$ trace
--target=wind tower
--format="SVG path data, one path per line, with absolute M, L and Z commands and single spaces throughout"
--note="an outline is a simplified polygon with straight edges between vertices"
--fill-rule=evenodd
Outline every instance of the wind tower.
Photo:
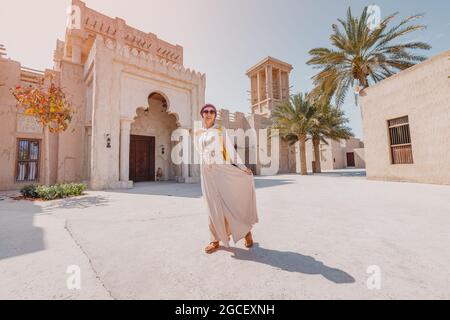
M 269 56 L 247 70 L 246 74 L 250 80 L 250 90 L 251 110 L 252 114 L 257 114 L 269 118 L 273 109 L 280 101 L 289 97 L 289 75 L 293 68 L 291 65 L 282 61 Z

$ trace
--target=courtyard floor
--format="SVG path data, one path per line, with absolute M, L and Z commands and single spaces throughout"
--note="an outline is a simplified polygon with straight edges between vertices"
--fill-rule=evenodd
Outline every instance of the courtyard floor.
M 368 181 L 360 171 L 342 171 L 311 176 L 285 175 L 269 177 L 256 177 L 257 197 L 260 222 L 254 229 L 255 247 L 249 250 L 240 242 L 228 249 L 223 248 L 212 255 L 206 255 L 203 250 L 209 239 L 205 209 L 199 185 L 167 183 L 143 183 L 130 190 L 99 192 L 89 192 L 83 197 L 50 202 L 16 201 L 0 194 L 0 299 L 274 299 L 450 299 L 450 186 Z M 73 264 L 81 269 L 81 290 L 67 290 L 67 268 Z M 367 287 L 370 265 L 379 268 L 380 289 L 371 290 Z

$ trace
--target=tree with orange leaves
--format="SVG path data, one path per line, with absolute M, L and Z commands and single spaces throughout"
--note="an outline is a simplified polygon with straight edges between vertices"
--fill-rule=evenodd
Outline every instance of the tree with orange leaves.
M 24 114 L 35 117 L 39 123 L 43 126 L 44 130 L 45 150 L 45 184 L 49 184 L 49 133 L 58 133 L 66 131 L 72 119 L 74 113 L 71 104 L 68 100 L 62 88 L 54 84 L 52 75 L 50 78 L 50 85 L 44 86 L 45 77 L 37 85 L 25 87 L 17 86 L 11 91 L 17 102 L 17 106 L 22 109 Z

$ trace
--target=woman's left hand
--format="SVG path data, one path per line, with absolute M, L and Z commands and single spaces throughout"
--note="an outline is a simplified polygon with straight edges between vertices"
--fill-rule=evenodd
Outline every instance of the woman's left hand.
M 251 169 L 247 168 L 246 167 L 243 171 L 247 174 L 249 175 L 253 175 L 253 173 Z

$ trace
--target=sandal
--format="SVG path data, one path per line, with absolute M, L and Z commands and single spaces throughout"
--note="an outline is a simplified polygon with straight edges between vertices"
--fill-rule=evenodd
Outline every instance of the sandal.
M 253 246 L 253 240 L 251 232 L 249 232 L 245 237 L 245 247 L 249 248 Z
M 208 254 L 210 254 L 216 251 L 219 247 L 219 241 L 215 241 L 217 242 L 212 242 L 205 248 L 205 252 Z

